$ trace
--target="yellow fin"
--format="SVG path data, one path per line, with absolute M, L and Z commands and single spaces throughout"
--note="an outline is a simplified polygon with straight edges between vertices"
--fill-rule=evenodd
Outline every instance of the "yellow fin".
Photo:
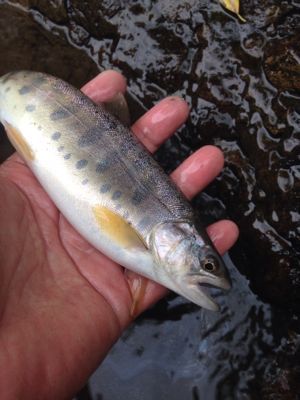
M 94 214 L 100 229 L 106 233 L 106 235 L 113 239 L 116 242 L 123 247 L 128 248 L 141 247 L 145 248 L 146 247 L 144 243 L 138 234 L 131 225 L 127 222 L 118 214 L 112 211 L 104 206 L 98 205 L 93 207 L 93 212 Z
M 10 124 L 5 121 L 3 123 L 8 137 L 10 141 L 17 151 L 26 161 L 30 161 L 34 160 L 34 153 L 33 151 L 22 135 L 22 133 L 16 128 Z
M 241 16 L 239 12 L 240 4 L 239 5 L 239 0 L 220 0 L 220 3 L 228 10 L 236 14 L 238 17 L 242 22 L 246 22 L 246 19 Z
M 132 299 L 132 304 L 130 310 L 130 315 L 132 318 L 136 318 L 138 316 L 141 311 L 143 302 L 145 297 L 146 289 L 147 285 L 149 281 L 147 278 L 132 272 L 127 271 L 127 275 L 129 278 L 129 285 L 131 293 Z

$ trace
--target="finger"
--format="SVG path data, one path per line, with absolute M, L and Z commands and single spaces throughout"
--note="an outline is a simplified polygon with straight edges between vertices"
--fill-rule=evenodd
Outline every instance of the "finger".
M 189 114 L 189 109 L 187 103 L 179 97 L 173 96 L 164 99 L 152 108 L 138 120 L 135 123 L 132 127 L 132 130 L 139 139 L 150 152 L 155 152 L 161 144 L 171 136 L 186 120 Z
M 207 232 L 219 253 L 222 255 L 226 252 L 233 246 L 237 239 L 239 235 L 239 230 L 236 224 L 229 220 L 221 220 L 207 227 Z
M 116 71 L 110 70 L 102 72 L 93 79 L 83 86 L 81 90 L 96 103 L 99 103 L 113 99 L 118 93 L 125 93 L 126 89 L 126 80 L 124 76 Z
M 188 199 L 192 199 L 195 195 L 205 188 L 222 170 L 224 163 L 224 157 L 222 151 L 215 146 L 207 145 L 198 150 L 185 160 L 171 175 L 171 177 L 176 184 Z

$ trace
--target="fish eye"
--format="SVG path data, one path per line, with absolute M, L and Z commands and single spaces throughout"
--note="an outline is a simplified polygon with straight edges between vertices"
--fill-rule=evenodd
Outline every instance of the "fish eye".
M 217 271 L 219 266 L 219 264 L 216 258 L 212 257 L 208 257 L 210 258 L 206 258 L 203 262 L 203 266 L 204 270 L 210 273 L 213 273 Z

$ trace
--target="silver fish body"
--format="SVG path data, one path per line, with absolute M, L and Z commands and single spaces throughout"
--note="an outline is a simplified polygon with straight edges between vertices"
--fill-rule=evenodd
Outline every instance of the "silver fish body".
M 204 231 L 198 232 L 194 225 L 192 208 L 179 191 L 128 128 L 124 126 L 102 106 L 96 105 L 81 92 L 62 80 L 41 73 L 22 71 L 7 74 L 0 79 L 0 118 L 12 143 L 60 210 L 82 236 L 97 248 L 122 265 L 164 285 L 203 307 L 217 310 L 217 305 L 198 284 L 204 283 L 223 288 L 229 288 L 227 274 L 221 260 Z

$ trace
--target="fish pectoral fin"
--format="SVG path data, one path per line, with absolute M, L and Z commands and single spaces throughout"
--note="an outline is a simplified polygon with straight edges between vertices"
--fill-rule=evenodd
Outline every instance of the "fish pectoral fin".
M 106 207 L 101 205 L 93 206 L 93 212 L 99 227 L 104 233 L 119 245 L 125 248 L 139 248 L 145 250 L 147 249 L 147 247 L 138 233 L 122 216 Z
M 18 153 L 22 156 L 25 161 L 32 161 L 34 158 L 34 153 L 29 144 L 27 143 L 22 134 L 17 128 L 5 121 L 3 121 L 3 124 L 8 137 L 8 138 Z

